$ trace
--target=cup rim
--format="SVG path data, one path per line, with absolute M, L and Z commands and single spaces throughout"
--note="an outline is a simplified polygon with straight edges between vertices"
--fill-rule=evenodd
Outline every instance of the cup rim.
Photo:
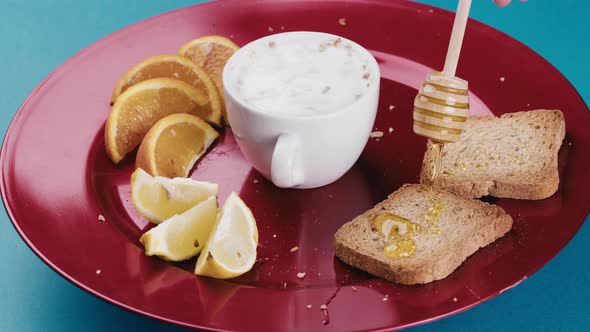
M 372 91 L 380 89 L 380 70 L 376 59 L 368 50 L 359 44 L 351 40 L 341 36 L 324 32 L 310 31 L 291 31 L 268 35 L 250 42 L 241 48 L 232 55 L 226 63 L 222 75 L 222 79 L 226 98 L 229 96 L 244 109 L 256 114 L 272 118 L 295 120 L 308 120 L 334 117 L 356 108 L 354 106 L 360 103 L 365 99 L 369 98 Z M 375 83 L 370 88 L 367 93 L 363 94 L 359 99 L 343 107 L 340 111 L 336 111 L 311 115 L 292 115 L 288 113 L 265 112 L 241 99 L 233 89 L 231 85 L 228 81 L 229 71 L 230 65 L 250 48 L 269 39 L 277 38 L 277 36 L 292 35 L 294 34 L 313 34 L 333 38 L 341 38 L 343 42 L 350 43 L 355 50 L 359 51 L 362 55 L 366 57 L 369 63 L 369 72 L 377 78 Z

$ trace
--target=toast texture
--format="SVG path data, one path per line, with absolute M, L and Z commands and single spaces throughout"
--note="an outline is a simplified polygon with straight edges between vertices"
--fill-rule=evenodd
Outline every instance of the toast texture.
M 562 112 L 558 110 L 535 110 L 530 111 L 504 114 L 500 117 L 470 117 L 467 121 L 460 142 L 445 144 L 443 154 L 442 172 L 433 185 L 442 187 L 459 195 L 472 198 L 478 198 L 484 196 L 535 200 L 547 198 L 555 193 L 559 188 L 558 154 L 565 135 L 565 124 Z M 434 157 L 432 144 L 429 140 L 423 163 L 420 179 L 421 183 L 429 183 L 433 169 Z
M 426 185 L 413 184 L 403 186 L 373 208 L 345 224 L 336 232 L 333 243 L 336 256 L 345 263 L 379 277 L 401 284 L 424 284 L 447 277 L 471 255 L 479 249 L 493 242 L 504 235 L 512 228 L 513 220 L 502 208 L 473 199 L 464 198 L 436 187 L 431 191 Z M 420 225 L 421 229 L 413 238 L 416 245 L 415 252 L 408 257 L 392 258 L 384 254 L 384 248 L 390 240 L 386 240 L 374 227 L 371 221 L 381 213 L 390 213 L 407 219 L 412 222 Z M 432 193 L 443 207 L 436 223 L 429 223 L 423 216 L 432 206 Z M 429 232 L 431 225 L 441 228 L 439 233 Z

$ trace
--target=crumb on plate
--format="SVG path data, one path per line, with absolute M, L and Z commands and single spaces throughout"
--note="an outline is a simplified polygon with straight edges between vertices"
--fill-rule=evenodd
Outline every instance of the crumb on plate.
M 381 131 L 374 131 L 370 133 L 370 137 L 373 138 L 379 138 L 384 136 L 384 133 Z

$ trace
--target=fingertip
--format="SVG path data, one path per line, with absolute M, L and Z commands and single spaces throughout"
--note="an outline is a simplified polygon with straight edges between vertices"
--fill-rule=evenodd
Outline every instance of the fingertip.
M 493 0 L 495 4 L 499 6 L 500 7 L 504 7 L 508 5 L 509 3 L 510 5 L 511 0 Z

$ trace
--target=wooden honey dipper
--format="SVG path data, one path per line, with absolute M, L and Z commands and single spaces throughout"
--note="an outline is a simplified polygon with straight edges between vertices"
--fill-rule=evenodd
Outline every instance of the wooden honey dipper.
M 435 181 L 442 169 L 442 157 L 444 144 L 459 141 L 469 113 L 468 82 L 455 76 L 458 61 L 471 5 L 471 0 L 460 0 L 458 6 L 454 22 L 443 71 L 429 74 L 415 99 L 413 115 L 414 122 L 413 129 L 416 134 L 430 138 L 433 144 L 435 155 L 435 162 L 430 183 Z

